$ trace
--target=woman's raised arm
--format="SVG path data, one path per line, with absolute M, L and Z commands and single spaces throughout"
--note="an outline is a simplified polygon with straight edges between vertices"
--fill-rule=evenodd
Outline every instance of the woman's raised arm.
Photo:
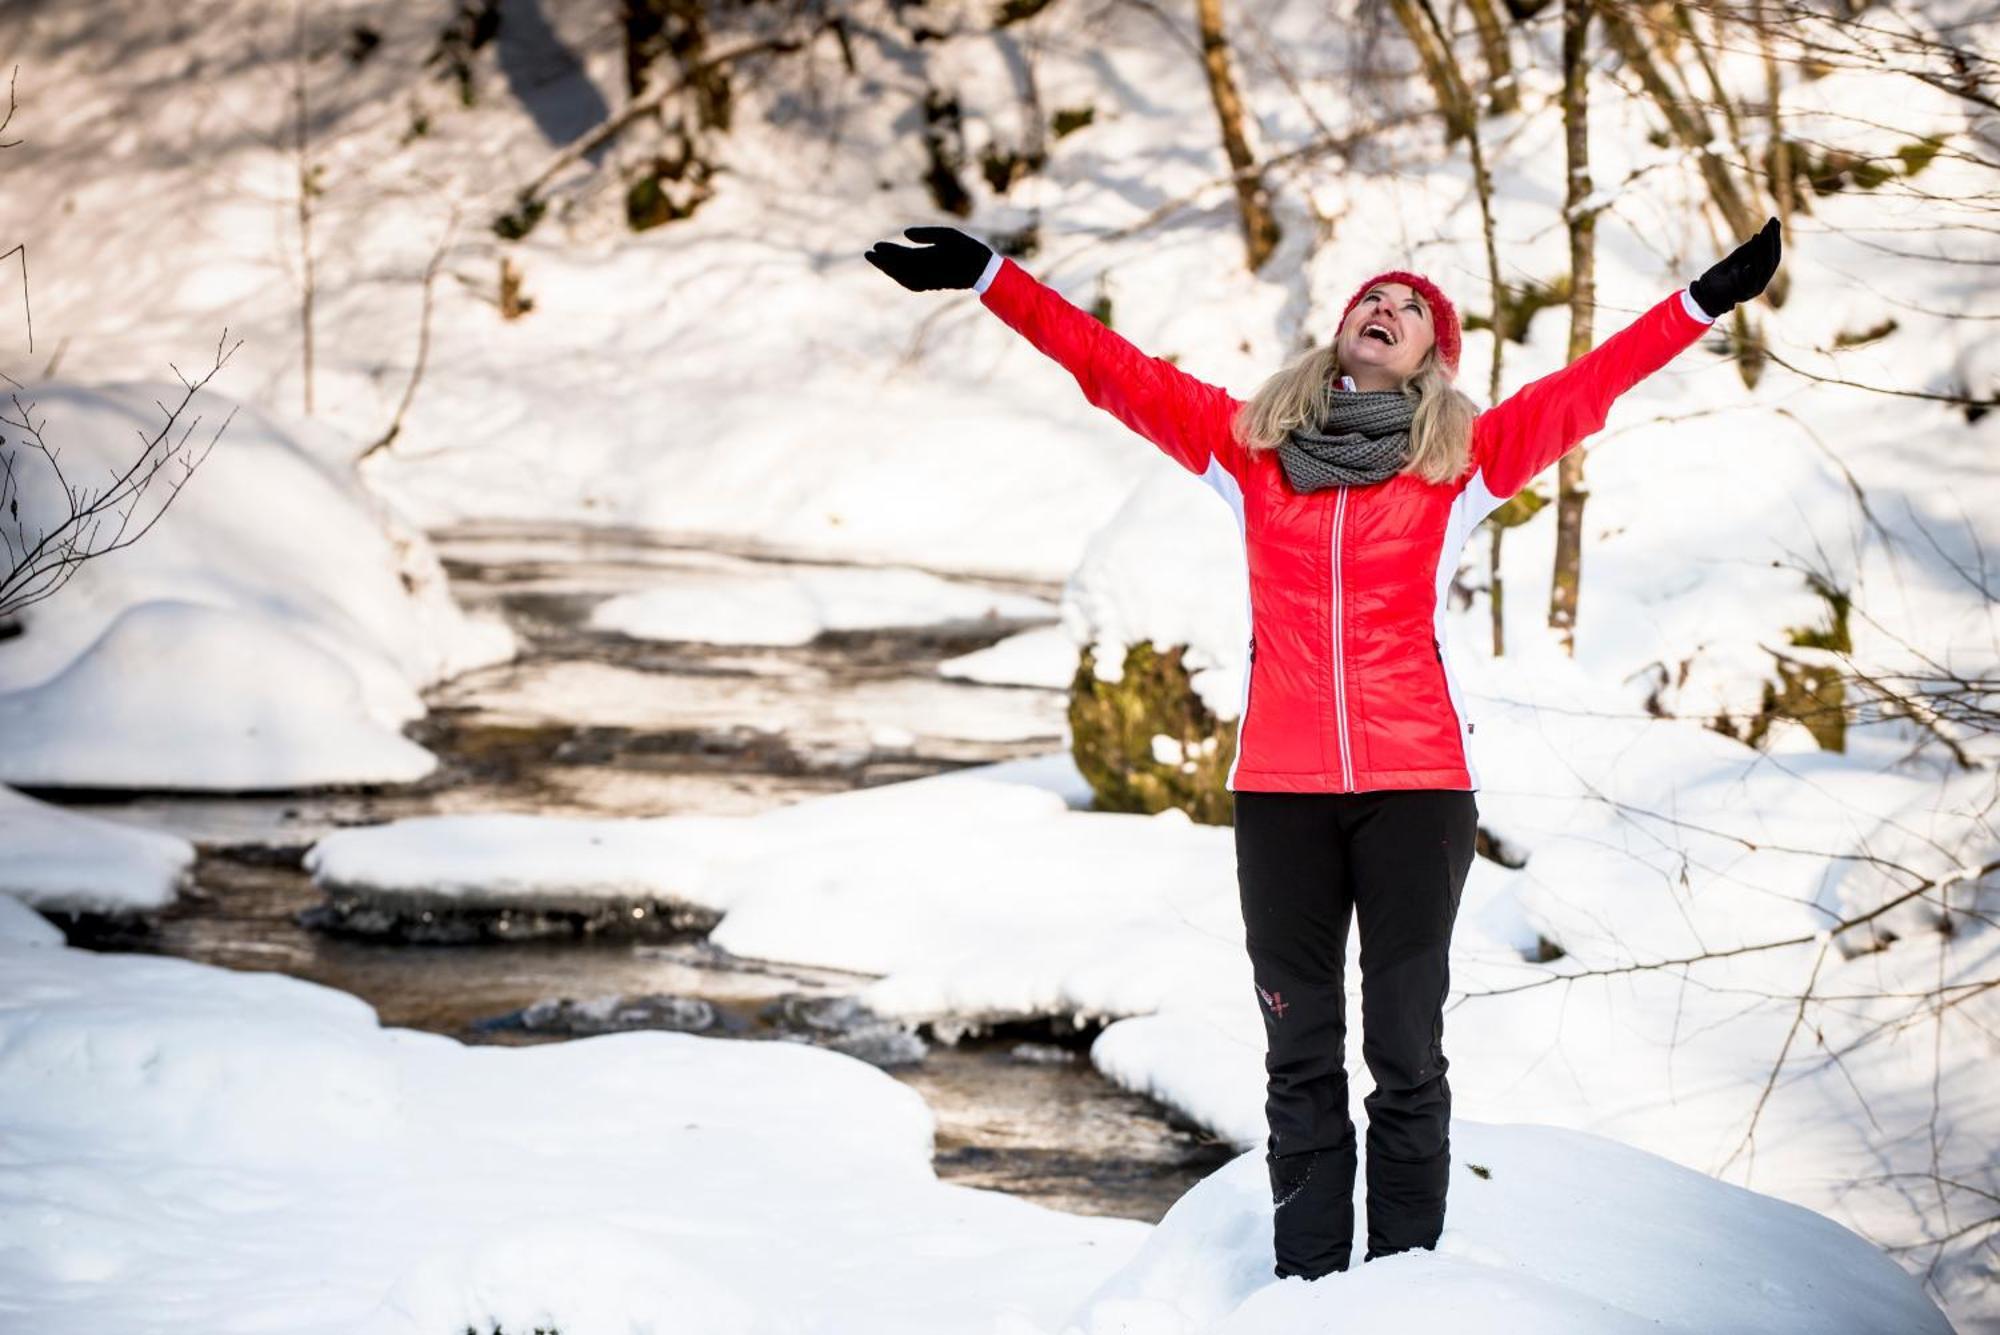
M 1777 219 L 1772 218 L 1758 234 L 1682 290 L 1662 299 L 1632 323 L 1569 365 L 1526 385 L 1474 419 L 1472 457 L 1495 500 L 1505 500 L 1604 424 L 1613 401 L 1698 339 L 1721 314 L 1762 291 L 1777 267 L 1780 247 Z
M 1239 402 L 1223 390 L 1144 352 L 1005 257 L 954 228 L 913 226 L 905 231 L 911 240 L 935 242 L 924 250 L 879 242 L 865 257 L 913 291 L 960 286 L 978 291 L 982 304 L 1072 374 L 1088 402 L 1107 411 L 1194 474 L 1203 475 L 1215 463 L 1240 482 L 1244 451 L 1229 427 Z

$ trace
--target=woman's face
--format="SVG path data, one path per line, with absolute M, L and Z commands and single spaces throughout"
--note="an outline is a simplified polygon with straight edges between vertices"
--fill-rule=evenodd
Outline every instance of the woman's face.
M 1436 341 L 1429 304 L 1409 286 L 1395 281 L 1371 286 L 1349 314 L 1337 337 L 1336 352 L 1343 371 L 1353 376 L 1359 389 L 1399 387 L 1416 369 Z

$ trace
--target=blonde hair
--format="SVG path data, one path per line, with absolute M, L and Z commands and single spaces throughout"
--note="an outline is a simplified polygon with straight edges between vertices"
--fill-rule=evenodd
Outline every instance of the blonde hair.
M 1472 424 L 1479 411 L 1475 403 L 1456 387 L 1434 344 L 1400 388 L 1404 395 L 1417 401 L 1411 425 L 1412 453 L 1402 472 L 1415 474 L 1427 483 L 1440 484 L 1457 478 L 1469 465 Z M 1342 373 L 1333 343 L 1310 349 L 1267 379 L 1235 415 L 1231 423 L 1237 437 L 1251 450 L 1276 448 L 1293 428 L 1322 420 L 1331 408 L 1331 395 L 1346 392 L 1335 387 Z

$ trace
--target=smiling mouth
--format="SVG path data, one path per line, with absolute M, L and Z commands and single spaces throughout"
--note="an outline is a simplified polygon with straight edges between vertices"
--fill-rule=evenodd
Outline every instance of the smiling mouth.
M 1389 346 L 1394 346 L 1395 340 L 1384 330 L 1380 327 L 1371 325 L 1362 331 L 1362 338 L 1374 338 Z

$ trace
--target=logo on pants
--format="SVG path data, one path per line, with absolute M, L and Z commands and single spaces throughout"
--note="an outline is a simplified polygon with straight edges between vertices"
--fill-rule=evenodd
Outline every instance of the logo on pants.
M 1274 1017 L 1281 1019 L 1289 1004 L 1283 1001 L 1281 992 L 1268 991 L 1262 988 L 1261 984 L 1254 984 L 1264 1004 L 1271 1012 Z

